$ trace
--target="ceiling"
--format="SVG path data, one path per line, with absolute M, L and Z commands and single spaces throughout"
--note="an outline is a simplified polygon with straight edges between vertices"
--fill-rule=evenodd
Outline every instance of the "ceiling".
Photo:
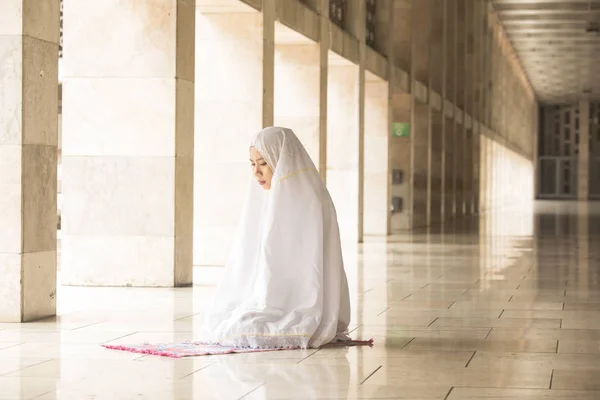
M 491 0 L 492 7 L 501 22 L 524 69 L 530 80 L 540 102 L 548 104 L 567 104 L 576 102 L 585 97 L 595 100 L 600 100 L 600 26 L 600 0 Z

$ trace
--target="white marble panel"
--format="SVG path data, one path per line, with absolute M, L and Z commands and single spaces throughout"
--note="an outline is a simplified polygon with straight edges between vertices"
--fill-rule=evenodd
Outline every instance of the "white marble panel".
M 64 31 L 68 33 L 64 37 L 65 56 L 62 73 L 64 77 L 145 78 L 160 78 L 176 76 L 177 56 L 176 58 L 178 18 L 178 2 L 171 0 L 135 1 L 106 0 L 102 1 L 88 0 L 64 2 Z
M 358 171 L 348 170 L 327 170 L 327 186 L 330 193 L 336 209 L 341 234 L 350 244 L 354 238 L 358 239 Z
M 3 0 L 0 4 L 0 35 L 13 35 L 20 36 L 23 32 L 23 20 L 22 16 L 23 10 L 23 0 Z
M 199 218 L 200 225 L 196 225 L 197 228 L 201 226 L 220 226 L 237 225 L 246 195 L 248 184 L 251 179 L 251 168 L 248 162 L 240 162 L 242 163 L 213 164 L 214 171 L 210 171 L 210 175 L 201 176 L 196 179 L 197 184 L 195 191 L 200 198 L 194 199 L 195 207 L 195 213 Z
M 233 241 L 237 232 L 237 226 L 232 224 L 224 226 L 202 226 L 201 229 L 196 229 L 194 233 L 194 265 L 207 266 L 224 266 L 229 256 L 230 248 L 233 244 Z
M 66 285 L 95 286 L 157 286 L 168 287 L 174 285 L 174 278 L 175 240 L 174 236 L 157 236 L 79 235 L 64 233 L 62 238 L 61 271 L 61 282 Z
M 306 148 L 314 163 L 318 166 L 320 149 L 319 119 L 320 115 L 320 76 L 321 72 L 319 55 L 320 51 L 318 45 L 277 45 L 275 56 L 275 106 L 274 110 L 275 118 L 275 125 L 289 127 L 296 133 Z
M 252 136 L 261 129 L 261 101 L 251 100 L 241 102 L 227 101 L 202 101 L 196 97 L 195 135 L 194 146 L 197 166 L 202 168 L 209 167 L 214 170 L 214 165 L 237 163 L 244 163 L 248 168 L 249 144 Z M 202 170 L 196 169 L 196 177 L 204 176 Z M 246 174 L 248 169 L 244 169 L 242 174 Z M 197 91 L 203 90 L 198 86 Z
M 23 90 L 23 61 L 22 52 L 23 40 L 22 36 L 12 35 L 0 35 L 0 75 L 2 78 L 2 96 L 0 96 L 0 145 L 8 144 L 15 145 L 22 143 L 22 124 Z
M 337 170 L 358 169 L 358 109 L 359 105 L 358 96 L 358 66 L 350 66 L 330 66 L 328 78 L 328 121 L 327 138 L 328 148 L 327 152 L 328 168 Z
M 21 322 L 21 266 L 22 256 L 18 253 L 12 253 L 0 252 L 0 275 L 2 279 L 0 286 L 0 321 L 13 322 Z M 2 243 L 2 239 L 0 236 L 0 243 Z
M 388 117 L 388 83 L 376 77 L 372 77 L 365 85 L 365 129 L 364 154 L 365 158 L 364 195 L 364 234 L 386 235 L 388 230 L 389 206 L 389 155 L 388 148 L 389 144 L 390 128 Z
M 194 265 L 222 265 L 226 260 L 245 197 L 250 170 L 248 159 L 249 142 L 252 136 L 262 128 L 263 118 L 263 43 L 262 15 L 258 13 L 218 14 L 203 14 L 197 9 L 195 113 L 194 218 Z
M 64 235 L 70 235 L 163 236 L 174 236 L 174 222 L 175 204 L 174 200 L 175 180 L 175 157 L 107 157 L 63 156 L 63 197 L 62 230 Z
M 176 79 L 172 77 L 163 79 L 67 79 L 63 84 L 63 116 L 62 133 L 63 157 L 74 155 L 97 156 L 175 156 Z
M 388 183 L 389 179 L 387 174 L 366 172 L 364 176 L 365 182 L 364 203 L 365 201 L 364 216 L 364 235 L 387 235 L 388 219 L 389 208 L 388 203 Z
M 3 0 L 0 4 L 0 35 L 23 35 L 42 40 L 46 42 L 57 44 L 59 40 L 59 0 L 46 0 L 42 2 L 35 0 Z
M 358 164 L 358 147 L 359 143 L 358 120 L 358 67 L 354 65 L 330 66 L 328 79 L 327 152 L 327 185 L 336 208 L 342 237 L 345 242 L 350 243 L 358 239 L 358 187 L 359 183 Z
M 22 146 L 13 145 L 0 145 L 0 194 L 0 222 L 0 253 L 13 254 L 21 253 L 22 249 L 22 205 L 21 201 L 22 191 L 21 181 L 22 171 Z

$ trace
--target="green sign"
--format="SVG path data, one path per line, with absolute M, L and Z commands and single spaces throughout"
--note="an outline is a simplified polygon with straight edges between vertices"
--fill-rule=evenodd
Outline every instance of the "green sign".
M 392 123 L 392 136 L 395 137 L 409 137 L 410 135 L 410 123 L 399 123 L 395 122 L 397 123 Z

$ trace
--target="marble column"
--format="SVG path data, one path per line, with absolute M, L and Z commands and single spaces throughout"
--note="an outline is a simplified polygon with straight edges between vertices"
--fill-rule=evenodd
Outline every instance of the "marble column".
M 365 0 L 348 0 L 348 5 L 346 9 L 347 14 L 345 18 L 345 29 L 356 39 L 358 46 L 357 76 L 358 108 L 357 112 L 358 146 L 358 204 L 357 241 L 362 243 L 364 232 L 364 213 L 365 179 L 365 102 L 366 96 L 365 92 L 366 88 L 365 76 L 366 68 L 366 4 Z
M 390 14 L 392 22 L 390 26 L 390 45 L 391 51 L 388 64 L 390 68 L 390 123 L 411 124 L 412 96 L 410 92 L 410 81 L 408 73 L 411 69 L 412 43 L 412 2 L 404 2 L 392 1 Z M 411 136 L 413 130 L 411 126 L 408 136 L 391 136 L 390 141 L 390 169 L 392 173 L 399 172 L 402 178 L 401 183 L 392 183 L 390 196 L 401 198 L 402 203 L 402 209 L 394 212 L 390 219 L 390 231 L 395 232 L 410 229 L 410 222 L 411 208 L 410 204 L 411 190 Z
M 345 38 L 351 46 L 356 46 L 358 56 L 355 64 L 330 50 L 329 55 L 327 73 L 327 149 L 326 162 L 327 166 L 326 181 L 337 209 L 342 239 L 347 245 L 363 241 L 364 177 L 365 96 L 365 56 L 366 50 L 365 35 L 366 21 L 364 0 L 349 0 L 344 18 L 344 30 L 350 37 Z
M 329 0 L 320 0 L 318 9 L 320 34 L 319 41 L 319 66 L 320 70 L 319 95 L 319 159 L 315 160 L 321 176 L 324 182 L 327 183 L 327 138 L 328 116 L 328 80 L 330 41 L 330 29 L 331 22 L 329 16 Z
M 444 77 L 445 81 L 445 92 L 444 99 L 448 102 L 452 104 L 452 112 L 445 116 L 446 120 L 444 126 L 443 140 L 444 144 L 444 185 L 443 216 L 445 221 L 454 217 L 455 207 L 455 187 L 454 183 L 455 179 L 456 158 L 454 149 L 455 145 L 455 138 L 454 136 L 456 121 L 454 110 L 454 105 L 456 101 L 456 63 L 457 59 L 456 54 L 457 48 L 456 41 L 457 37 L 456 32 L 457 27 L 456 20 L 456 4 L 457 0 L 446 0 L 444 5 L 445 9 L 445 41 L 446 45 L 445 50 L 446 55 L 445 60 Z
M 275 52 L 275 79 L 274 102 L 274 125 L 292 128 L 306 148 L 314 163 L 318 168 L 321 155 L 319 121 L 320 123 L 320 50 L 317 43 L 292 43 L 276 43 Z
M 474 117 L 474 90 L 476 77 L 475 60 L 475 44 L 474 13 L 475 1 L 464 2 L 465 13 L 464 14 L 465 43 L 464 47 L 465 51 L 464 78 L 465 101 L 464 110 L 471 118 L 470 124 L 465 124 L 464 151 L 464 211 L 466 215 L 471 215 L 473 207 L 473 163 L 474 159 L 473 154 L 473 145 L 476 125 Z
M 431 129 L 429 159 L 429 202 L 428 225 L 439 225 L 442 220 L 442 201 L 443 191 L 442 187 L 443 175 L 443 165 L 445 154 L 444 150 L 443 135 L 445 120 L 441 112 L 431 110 Z
M 42 1 L 34 7 L 28 2 L 20 0 L 3 0 L 0 4 L 0 147 L 0 322 L 25 322 L 56 315 L 57 178 L 58 86 L 59 0 Z
M 365 96 L 365 138 L 364 145 L 365 149 L 364 198 L 364 235 L 387 235 L 388 231 L 389 207 L 389 169 L 388 162 L 389 131 L 388 108 L 388 83 L 373 74 L 367 73 Z
M 455 160 L 456 158 L 454 142 L 455 138 L 455 130 L 456 124 L 453 118 L 447 118 L 444 128 L 444 138 L 445 144 L 444 148 L 445 158 L 444 181 L 445 179 L 444 208 L 444 220 L 446 221 L 454 218 L 455 208 Z
M 466 80 L 470 78 L 465 72 L 466 58 L 466 6 L 465 2 L 460 0 L 456 2 L 456 42 L 457 47 L 456 60 L 456 101 L 455 106 L 459 108 L 462 112 L 462 117 L 456 127 L 454 144 L 455 148 L 455 215 L 458 217 L 465 215 L 465 206 L 466 202 L 465 189 L 465 171 L 466 167 L 465 158 L 466 124 L 465 111 L 467 102 L 466 95 Z
M 578 163 L 577 174 L 578 186 L 577 191 L 579 201 L 589 201 L 590 155 L 590 104 L 589 100 L 584 100 L 579 102 L 579 144 Z
M 474 76 L 473 99 L 473 110 L 472 115 L 475 122 L 473 129 L 473 147 L 472 152 L 473 156 L 472 181 L 472 213 L 479 214 L 480 204 L 481 157 L 481 138 L 483 134 L 482 114 L 482 98 L 483 54 L 484 32 L 483 20 L 486 10 L 486 2 L 474 2 L 473 21 L 474 59 Z
M 275 12 L 273 0 L 263 1 L 263 12 L 258 12 L 247 6 L 233 12 L 205 13 L 201 5 L 197 6 L 196 67 L 195 136 L 194 201 L 194 265 L 211 266 L 221 266 L 226 262 L 239 220 L 251 171 L 248 159 L 248 148 L 251 137 L 264 127 L 273 123 L 274 69 L 274 24 Z
M 432 5 L 429 1 L 416 1 L 412 3 L 412 47 L 411 64 L 412 86 L 411 92 L 413 101 L 411 123 L 411 176 L 412 188 L 411 205 L 411 228 L 417 228 L 427 226 L 429 219 L 430 202 L 429 189 L 429 154 L 431 137 L 431 105 L 420 103 L 416 95 L 417 88 L 419 83 L 429 87 L 430 79 L 430 71 L 431 19 Z
M 192 284 L 192 254 L 194 162 L 194 84 L 195 0 L 138 2 L 78 0 L 64 2 L 63 117 L 63 141 L 62 282 L 68 285 L 169 287 Z
M 428 193 L 428 225 L 439 225 L 442 220 L 443 203 L 445 158 L 443 134 L 446 121 L 444 116 L 445 106 L 445 79 L 444 72 L 446 59 L 445 48 L 445 0 L 430 0 L 431 5 L 430 72 L 430 82 L 429 86 L 430 92 L 434 92 L 441 96 L 442 102 L 440 111 L 432 107 L 431 114 L 431 125 L 429 158 Z
M 429 157 L 431 124 L 431 110 L 429 105 L 415 102 L 412 108 L 412 122 L 411 127 L 414 133 L 411 139 L 412 155 L 411 153 L 412 165 L 412 202 L 411 206 L 412 210 L 412 228 L 421 228 L 427 226 L 428 220 L 428 205 L 430 201 L 428 187 L 429 165 L 428 161 Z
M 327 136 L 327 185 L 336 207 L 342 240 L 349 244 L 357 243 L 359 239 L 359 148 L 359 84 L 358 80 L 359 68 L 356 64 L 344 59 L 330 51 L 328 74 Z
M 482 135 L 480 139 L 480 168 L 479 175 L 480 179 L 479 194 L 479 215 L 485 215 L 488 209 L 487 184 L 488 168 L 488 140 L 486 136 Z M 480 218 L 480 221 L 484 221 L 484 218 Z

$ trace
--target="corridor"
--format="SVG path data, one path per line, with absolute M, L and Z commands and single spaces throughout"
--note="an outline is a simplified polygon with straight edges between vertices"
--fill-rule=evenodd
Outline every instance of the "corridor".
M 59 287 L 58 318 L 25 324 L 0 323 L 0 399 L 163 399 L 440 399 L 457 400 L 480 399 L 559 399 L 598 400 L 600 396 L 600 203 L 569 203 L 549 202 L 536 204 L 535 210 L 509 208 L 499 213 L 461 222 L 461 226 L 447 227 L 444 232 L 416 233 L 382 239 L 367 238 L 367 242 L 356 249 L 346 249 L 345 257 L 353 305 L 352 338 L 376 338 L 373 348 L 328 349 L 200 357 L 180 360 L 105 350 L 101 343 L 122 344 L 181 341 L 194 338 L 213 289 L 210 284 L 173 289 Z M 195 275 L 202 275 L 202 268 L 196 268 Z

